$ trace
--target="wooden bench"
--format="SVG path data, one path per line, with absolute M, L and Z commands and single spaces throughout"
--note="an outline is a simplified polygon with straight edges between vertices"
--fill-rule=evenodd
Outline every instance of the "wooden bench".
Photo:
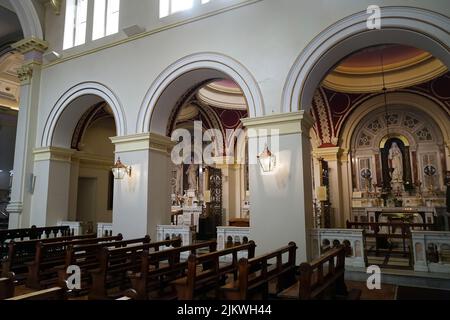
M 327 252 L 320 258 L 310 263 L 302 263 L 299 268 L 300 278 L 298 282 L 278 295 L 282 299 L 318 300 L 325 299 L 329 300 L 334 299 L 359 300 L 361 294 L 360 290 L 355 289 L 348 293 L 345 282 L 345 250 L 344 246 L 340 246 Z
M 147 244 L 150 243 L 150 239 L 147 235 L 145 238 L 111 242 L 83 245 L 69 245 L 66 253 L 64 265 L 57 268 L 58 274 L 58 286 L 67 286 L 66 281 L 70 275 L 67 272 L 69 266 L 77 265 L 80 269 L 81 275 L 81 288 L 78 290 L 72 290 L 68 293 L 77 295 L 86 293 L 92 288 L 92 279 L 91 272 L 100 268 L 100 261 L 99 257 L 100 253 L 103 248 L 122 248 L 133 245 Z
M 128 272 L 136 272 L 140 270 L 142 254 L 145 251 L 161 251 L 166 248 L 173 247 L 181 247 L 181 238 L 177 238 L 169 240 L 154 243 L 150 243 L 134 246 L 129 246 L 122 248 L 102 248 L 99 254 L 99 268 L 90 272 L 92 276 L 92 288 L 89 294 L 89 300 L 98 300 L 115 299 L 115 293 L 110 291 L 116 290 L 117 295 L 121 295 L 124 290 L 132 288 L 130 281 L 127 276 Z
M 37 243 L 53 243 L 96 238 L 96 234 L 88 234 L 90 235 L 75 236 L 41 239 L 18 241 L 13 241 L 8 244 L 8 251 L 2 262 L 2 270 L 1 275 L 4 276 L 12 272 L 16 275 L 16 281 L 21 282 L 25 279 L 28 272 L 27 262 L 31 262 L 35 259 Z
M 254 258 L 256 244 L 251 240 L 249 243 L 241 245 L 231 248 L 199 256 L 191 254 L 188 259 L 188 271 L 187 276 L 172 282 L 175 287 L 178 300 L 192 300 L 200 295 L 215 291 L 215 298 L 219 298 L 219 288 L 226 283 L 229 274 L 233 274 L 236 281 L 238 266 L 238 254 L 242 252 L 246 252 L 249 258 Z M 231 262 L 225 262 L 221 263 L 221 258 L 232 256 Z
M 239 271 L 237 280 L 222 286 L 221 290 L 223 298 L 227 300 L 235 300 L 268 299 L 271 294 L 274 296 L 278 293 L 292 285 L 296 280 L 295 276 L 296 268 L 295 264 L 297 247 L 295 243 L 291 242 L 287 246 L 268 254 L 251 259 L 243 258 L 239 260 Z
M 135 294 L 131 296 L 134 300 L 161 299 L 169 300 L 177 298 L 175 289 L 171 284 L 171 282 L 186 275 L 188 264 L 187 259 L 182 259 L 183 254 L 190 254 L 197 255 L 215 252 L 217 247 L 216 241 L 209 241 L 187 246 L 181 247 L 158 252 L 152 252 L 146 251 L 142 252 L 140 272 L 136 273 L 129 273 L 129 277 Z
M 122 240 L 122 236 L 120 233 L 118 236 L 99 238 L 93 238 L 70 241 L 56 242 L 47 243 L 43 242 L 38 242 L 36 246 L 36 254 L 34 260 L 31 262 L 26 263 L 28 270 L 26 282 L 26 286 L 30 288 L 39 290 L 51 286 L 56 285 L 58 276 L 58 267 L 65 265 L 66 252 L 69 246 L 79 246 L 92 244 L 107 243 L 115 244 L 118 241 Z
M 18 229 L 14 229 L 0 230 L 0 259 L 2 259 L 6 254 L 8 250 L 8 246 L 9 242 L 17 240 L 23 241 L 24 240 L 28 240 L 50 238 L 55 238 L 59 236 L 73 236 L 72 232 L 68 226 L 42 227 L 39 228 L 33 225 L 31 228 Z
M 35 301 L 46 300 L 66 300 L 67 298 L 65 289 L 60 287 L 55 287 L 53 288 L 52 288 L 36 292 L 23 295 L 7 299 L 5 300 L 14 301 L 24 301 L 28 300 L 32 301 L 37 300 Z
M 0 278 L 0 300 L 2 300 L 13 297 L 14 295 L 15 288 L 14 287 L 14 276 L 15 275 L 11 274 L 6 277 Z

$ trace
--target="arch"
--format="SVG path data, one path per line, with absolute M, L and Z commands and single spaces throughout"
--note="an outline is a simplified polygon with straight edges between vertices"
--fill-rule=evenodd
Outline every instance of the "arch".
M 35 7 L 31 0 L 19 0 L 21 1 L 13 0 L 9 0 L 10 4 L 13 8 L 19 19 L 23 32 L 24 38 L 34 37 L 43 40 L 43 31 L 41 22 Z
M 103 100 L 110 106 L 113 112 L 118 136 L 123 136 L 127 134 L 125 113 L 121 103 L 115 94 L 108 87 L 96 82 L 85 82 L 77 85 L 68 90 L 58 99 L 46 121 L 41 142 L 42 147 L 56 146 L 66 148 L 70 148 L 71 135 L 73 131 L 70 128 L 74 129 L 82 114 L 93 104 Z
M 428 10 L 404 6 L 406 7 L 383 7 L 381 12 L 382 20 L 382 30 L 368 30 L 367 25 L 368 16 L 366 12 L 361 12 L 350 16 L 332 25 L 321 33 L 310 42 L 297 59 L 288 76 L 284 89 L 282 101 L 282 112 L 292 112 L 300 110 L 310 110 L 314 93 L 325 75 L 331 70 L 336 63 L 352 53 L 367 47 L 367 44 L 378 45 L 389 43 L 395 43 L 418 47 L 429 52 L 439 59 L 450 69 L 450 35 L 448 31 L 448 25 L 450 25 L 450 18 Z
M 175 105 L 178 99 L 193 89 L 192 84 L 199 86 L 209 80 L 224 78 L 224 77 L 234 81 L 239 85 L 247 101 L 250 117 L 259 117 L 264 115 L 263 99 L 257 82 L 247 69 L 241 64 L 232 58 L 216 53 L 197 53 L 183 58 L 177 61 L 163 71 L 153 83 L 147 93 L 140 108 L 137 125 L 136 132 L 139 133 L 151 132 L 166 135 L 166 126 L 170 113 L 170 108 L 164 108 L 168 105 Z M 167 93 L 169 87 L 178 87 L 176 92 Z
M 388 93 L 388 100 L 390 105 L 406 105 L 410 107 L 413 107 L 427 115 L 438 125 L 439 130 L 443 137 L 444 141 L 450 141 L 450 129 L 448 125 L 449 114 L 445 112 L 442 106 L 436 101 L 429 97 L 405 91 L 405 92 Z M 365 101 L 361 104 L 354 107 L 354 109 L 343 122 L 343 126 L 339 135 L 340 145 L 342 149 L 347 151 L 351 149 L 353 136 L 358 127 L 359 123 L 370 113 L 384 106 L 385 102 L 382 95 L 377 95 Z

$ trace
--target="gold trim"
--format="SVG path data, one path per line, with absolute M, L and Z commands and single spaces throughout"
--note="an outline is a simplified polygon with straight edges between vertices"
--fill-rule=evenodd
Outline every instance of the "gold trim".
M 409 147 L 410 145 L 409 141 L 405 136 L 397 134 L 389 134 L 382 139 L 380 143 L 380 149 L 384 149 L 386 144 L 388 140 L 393 138 L 397 138 L 403 142 L 406 147 Z

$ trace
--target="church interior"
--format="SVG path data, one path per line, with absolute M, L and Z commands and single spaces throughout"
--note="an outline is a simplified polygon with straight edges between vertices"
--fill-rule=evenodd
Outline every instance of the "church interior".
M 450 8 L 446 0 L 418 1 L 192 0 L 0 0 L 0 300 L 450 300 Z

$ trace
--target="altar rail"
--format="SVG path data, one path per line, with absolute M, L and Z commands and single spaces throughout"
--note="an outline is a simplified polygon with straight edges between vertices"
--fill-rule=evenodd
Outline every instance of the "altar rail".
M 249 243 L 250 238 L 250 227 L 236 227 L 218 226 L 217 229 L 217 250 L 222 250 L 236 246 Z M 238 260 L 242 258 L 247 258 L 247 252 L 238 252 Z M 221 257 L 221 261 L 227 261 L 227 262 L 232 260 L 232 256 L 227 256 Z
M 113 224 L 111 223 L 97 223 L 97 236 L 99 237 L 108 236 L 112 236 L 113 234 Z
M 365 268 L 366 266 L 366 261 L 364 249 L 365 249 L 365 230 L 337 229 L 313 229 L 310 233 L 313 259 L 320 257 L 325 252 L 339 245 L 344 245 L 346 252 L 346 258 L 345 265 L 354 267 Z
M 219 226 L 217 229 L 217 240 L 218 250 L 222 250 L 234 246 L 247 243 L 249 242 L 250 231 L 250 227 L 234 227 Z
M 112 228 L 112 223 L 97 223 L 97 229 L 92 231 L 92 223 L 87 223 L 76 221 L 60 221 L 57 226 L 63 226 L 67 227 L 71 230 L 71 234 L 75 235 L 75 236 L 87 234 L 96 232 L 98 237 L 112 236 L 113 232 Z
M 416 231 L 412 230 L 412 239 L 414 255 L 414 270 L 423 272 L 450 273 L 450 232 L 428 231 Z
M 71 232 L 74 236 L 78 236 L 83 234 L 82 228 L 82 224 L 80 222 L 72 221 L 62 221 L 58 223 L 58 226 L 64 226 L 69 227 L 69 228 Z
M 182 246 L 189 246 L 193 244 L 194 240 L 194 235 L 195 229 L 189 226 L 175 225 L 157 225 L 157 241 L 163 241 L 179 237 L 182 239 Z

